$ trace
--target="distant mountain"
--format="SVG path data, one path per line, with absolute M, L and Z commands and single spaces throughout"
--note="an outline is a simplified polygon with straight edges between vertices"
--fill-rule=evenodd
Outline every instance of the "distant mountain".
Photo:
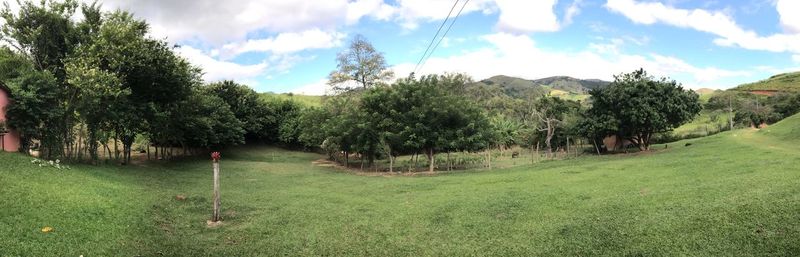
M 800 92 L 800 71 L 796 72 L 786 73 L 775 75 L 767 79 L 756 82 L 744 84 L 737 87 L 732 90 L 747 91 L 751 91 L 755 92 L 759 91 L 776 92 Z
M 697 89 L 693 90 L 698 94 L 701 95 L 712 94 L 716 92 L 717 90 L 712 89 L 708 88 L 699 88 L 701 89 Z
M 473 85 L 478 86 L 482 85 L 487 86 L 497 86 L 503 90 L 507 95 L 514 97 L 521 97 L 526 93 L 531 92 L 544 95 L 553 92 L 557 92 L 561 96 L 565 92 L 571 95 L 584 95 L 588 94 L 589 90 L 606 86 L 611 82 L 594 79 L 583 80 L 565 76 L 556 76 L 533 80 L 529 80 L 510 76 L 499 75 L 473 83 Z
M 592 89 L 601 88 L 606 86 L 612 82 L 610 82 L 597 79 L 578 79 L 570 77 L 564 76 L 556 76 L 533 80 L 533 84 L 548 86 L 552 88 L 577 94 L 587 94 Z

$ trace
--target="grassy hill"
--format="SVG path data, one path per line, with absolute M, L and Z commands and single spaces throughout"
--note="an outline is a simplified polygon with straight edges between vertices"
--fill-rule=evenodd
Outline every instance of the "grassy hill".
M 582 100 L 588 97 L 588 91 L 595 88 L 603 87 L 609 84 L 610 82 L 592 79 L 588 80 L 579 79 L 563 76 L 558 76 L 545 78 L 534 80 L 529 80 L 501 75 L 493 77 L 476 82 L 472 85 L 485 86 L 498 86 L 508 95 L 514 97 L 520 97 L 527 92 L 532 91 L 538 94 L 548 94 L 573 100 Z
M 760 133 L 771 137 L 776 138 L 790 142 L 800 142 L 800 115 L 795 115 L 785 119 L 766 128 L 761 130 Z
M 221 179 L 224 225 L 216 228 L 206 228 L 211 206 L 211 166 L 208 160 L 190 160 L 174 163 L 149 163 L 129 167 L 76 165 L 70 170 L 39 168 L 23 155 L 0 152 L 0 256 L 28 255 L 33 256 L 288 256 L 351 255 L 382 256 L 569 256 L 676 255 L 711 256 L 800 256 L 800 173 L 796 169 L 800 164 L 800 139 L 795 128 L 800 127 L 800 116 L 794 116 L 764 130 L 737 130 L 690 141 L 693 145 L 685 148 L 683 142 L 671 143 L 669 148 L 646 154 L 591 156 L 490 171 L 463 172 L 437 176 L 358 176 L 310 163 L 323 156 L 251 146 L 223 152 Z M 40 232 L 45 225 L 55 228 L 51 233 Z M 186 200 L 177 200 L 175 195 L 186 195 Z
M 700 101 L 703 103 L 705 103 L 717 92 L 721 90 L 716 90 L 708 88 L 702 88 L 694 90 L 700 97 Z
M 543 85 L 550 86 L 551 88 L 565 91 L 577 94 L 588 94 L 589 90 L 593 89 L 600 88 L 607 86 L 611 82 L 594 79 L 587 79 L 589 80 L 580 79 L 564 76 L 556 76 L 534 80 L 532 82 L 537 85 Z
M 265 98 L 275 98 L 285 100 L 290 100 L 308 106 L 322 106 L 322 100 L 324 96 L 306 95 L 295 94 L 289 93 L 282 93 L 278 94 L 278 93 L 267 92 L 265 93 L 259 93 L 260 97 Z
M 757 91 L 761 90 L 772 91 L 777 91 L 800 92 L 800 72 L 793 72 L 791 73 L 787 73 L 775 75 L 767 79 L 752 83 L 744 84 L 734 88 L 734 90 L 747 91 Z

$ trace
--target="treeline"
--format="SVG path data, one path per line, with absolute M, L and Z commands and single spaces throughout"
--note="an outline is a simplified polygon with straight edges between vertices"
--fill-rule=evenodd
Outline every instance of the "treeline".
M 521 90 L 513 98 L 491 85 L 476 86 L 468 76 L 461 74 L 430 75 L 417 78 L 412 74 L 391 84 L 384 83 L 391 77 L 382 55 L 364 37 L 356 36 L 348 48 L 337 56 L 337 69 L 330 74 L 330 83 L 338 93 L 326 99 L 322 107 L 306 109 L 298 122 L 298 142 L 308 147 L 319 147 L 333 159 L 349 167 L 351 156 L 359 157 L 359 166 L 373 168 L 375 159 L 389 160 L 389 171 L 393 170 L 396 157 L 403 155 L 425 155 L 428 160 L 428 171 L 436 169 L 436 155 L 440 153 L 469 152 L 477 154 L 488 149 L 508 149 L 515 146 L 530 147 L 532 151 L 543 150 L 548 158 L 561 149 L 580 151 L 574 144 L 588 141 L 600 154 L 602 141 L 606 136 L 613 135 L 630 142 L 641 150 L 649 150 L 655 135 L 669 131 L 693 119 L 701 109 L 697 93 L 683 89 L 676 81 L 665 78 L 657 79 L 640 70 L 615 76 L 615 81 L 606 87 L 593 90 L 589 102 L 570 101 L 546 95 L 537 90 Z M 491 153 L 485 152 L 485 164 L 491 165 Z M 451 168 L 451 160 L 445 159 L 447 169 Z
M 380 85 L 330 98 L 319 108 L 312 108 L 306 111 L 301 120 L 299 140 L 307 146 L 320 146 L 331 158 L 346 164 L 350 163 L 349 156 L 353 153 L 358 153 L 361 158 L 361 167 L 372 167 L 376 158 L 386 158 L 390 161 L 389 170 L 393 172 L 393 166 L 396 158 L 401 155 L 423 154 L 428 157 L 429 170 L 434 171 L 435 154 L 443 152 L 476 151 L 485 149 L 491 145 L 494 139 L 494 134 L 489 120 L 479 106 L 458 94 L 465 83 L 463 76 L 451 75 L 430 75 L 417 79 L 412 77 L 401 79 L 391 85 Z
M 164 149 L 182 148 L 184 152 L 200 149 L 208 149 L 254 141 L 276 142 L 280 140 L 281 124 L 299 114 L 300 105 L 287 101 L 264 101 L 251 88 L 228 81 L 204 85 L 201 79 L 202 71 L 175 53 L 174 48 L 165 41 L 148 36 L 149 24 L 124 11 L 102 12 L 98 4 L 80 4 L 73 0 L 64 1 L 22 2 L 19 12 L 12 12 L 6 4 L 0 15 L 5 21 L 0 35 L 7 45 L 0 48 L 0 81 L 10 88 L 13 102 L 7 109 L 7 126 L 17 130 L 21 137 L 21 151 L 37 148 L 43 158 L 78 160 L 86 158 L 97 162 L 100 152 L 126 163 L 130 162 L 133 142 L 143 138 L 148 150 L 153 144 L 157 158 L 171 157 Z M 79 10 L 83 19 L 76 22 L 73 18 Z
M 712 95 L 703 107 L 712 112 L 713 119 L 724 115 L 733 113 L 732 118 L 729 122 L 729 127 L 757 127 L 776 122 L 800 112 L 800 93 L 796 92 L 779 92 L 771 96 L 753 94 L 745 91 L 728 90 L 716 92 Z

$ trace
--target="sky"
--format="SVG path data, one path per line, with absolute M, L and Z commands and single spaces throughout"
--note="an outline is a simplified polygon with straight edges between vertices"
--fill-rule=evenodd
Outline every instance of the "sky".
M 723 89 L 767 78 L 774 74 L 800 70 L 800 0 L 661 0 L 459 0 L 234 0 L 228 1 L 206 0 L 107 0 L 102 3 L 105 10 L 124 9 L 151 23 L 151 35 L 178 45 L 177 52 L 204 70 L 204 81 L 232 80 L 245 84 L 260 92 L 286 92 L 320 95 L 328 92 L 327 75 L 336 68 L 336 54 L 346 49 L 350 39 L 359 34 L 367 38 L 385 57 L 388 65 L 398 77 L 405 77 L 413 71 L 438 29 L 454 6 L 448 25 L 460 8 L 464 8 L 444 38 L 421 67 L 416 67 L 416 75 L 464 72 L 478 81 L 498 74 L 531 79 L 562 75 L 585 79 L 613 80 L 614 75 L 643 68 L 653 75 L 669 77 L 689 88 Z

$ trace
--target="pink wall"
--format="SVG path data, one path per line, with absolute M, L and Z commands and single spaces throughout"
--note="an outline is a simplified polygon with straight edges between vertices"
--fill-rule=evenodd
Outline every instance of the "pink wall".
M 18 151 L 20 144 L 19 136 L 17 132 L 9 129 L 9 132 L 2 137 L 2 147 L 5 151 L 12 152 Z M 8 93 L 4 89 L 0 87 L 0 121 L 6 121 L 5 112 L 5 107 L 9 104 L 10 100 Z

